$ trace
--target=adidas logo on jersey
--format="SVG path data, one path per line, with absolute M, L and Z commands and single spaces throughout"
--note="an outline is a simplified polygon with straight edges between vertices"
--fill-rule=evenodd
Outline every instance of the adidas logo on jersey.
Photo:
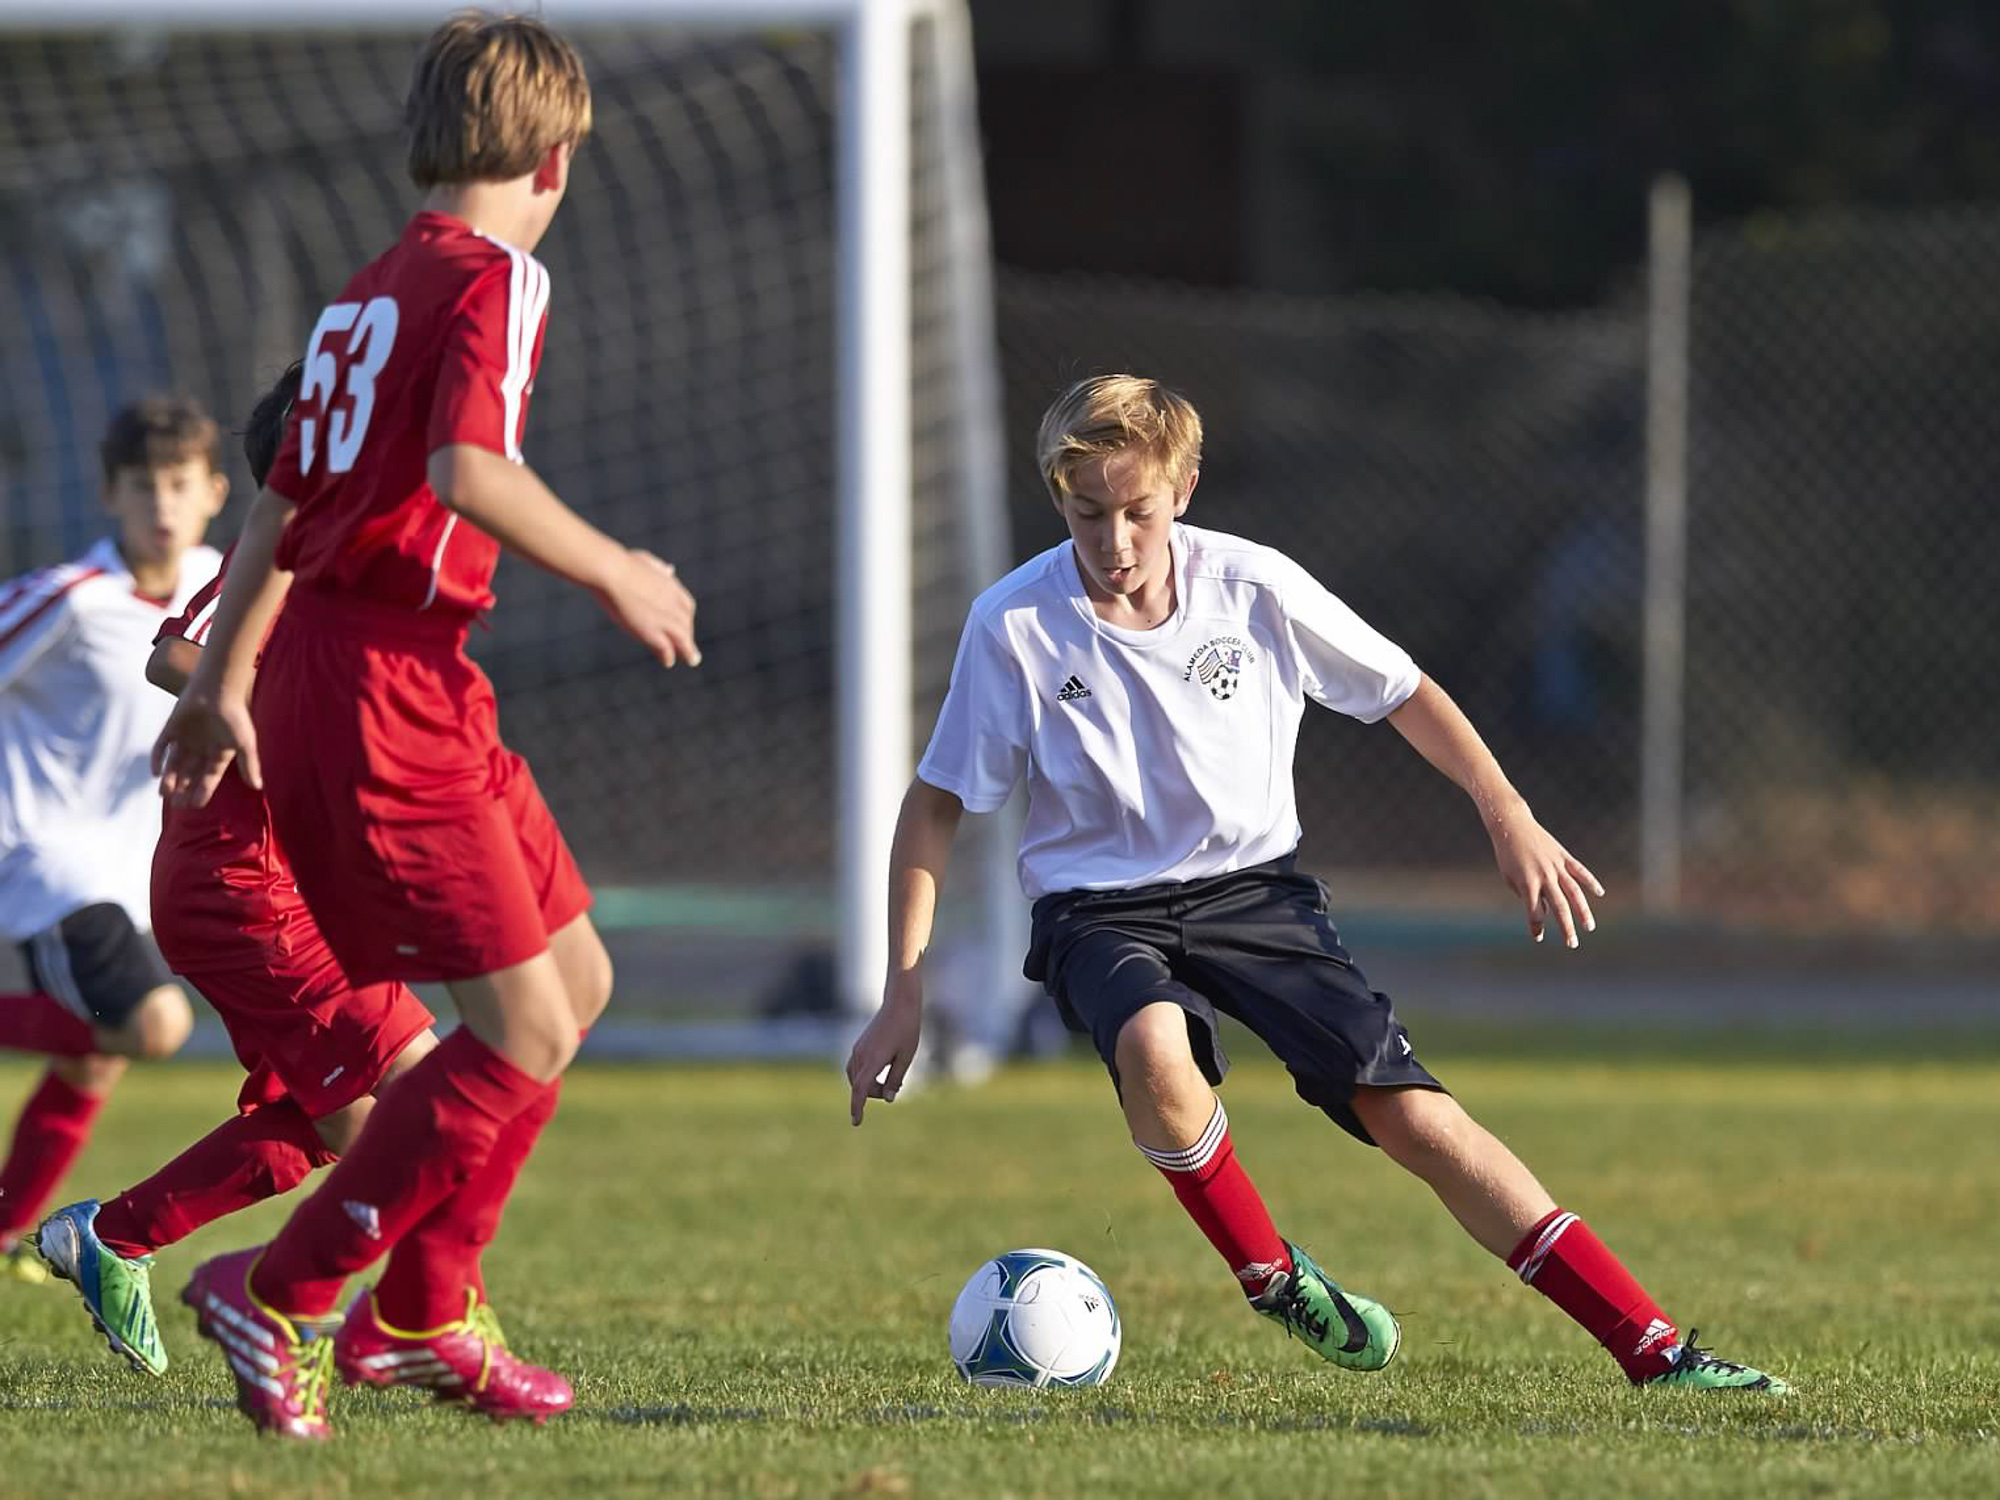
M 1069 702 L 1092 697 L 1091 691 L 1076 675 L 1071 675 L 1061 687 L 1057 696 L 1058 702 Z

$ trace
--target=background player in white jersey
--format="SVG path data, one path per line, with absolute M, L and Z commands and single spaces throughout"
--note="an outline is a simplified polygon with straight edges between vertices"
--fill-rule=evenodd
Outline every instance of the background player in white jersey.
M 1030 797 L 1019 871 L 1035 910 L 1027 975 L 1042 982 L 1071 1028 L 1090 1034 L 1111 1073 L 1133 1139 L 1230 1266 L 1251 1304 L 1337 1366 L 1379 1370 L 1397 1351 L 1401 1329 L 1386 1307 L 1344 1290 L 1278 1230 L 1235 1152 L 1216 1087 L 1227 1071 L 1217 1012 L 1240 1020 L 1284 1061 L 1302 1098 L 1424 1180 L 1469 1234 L 1600 1340 L 1633 1382 L 1784 1391 L 1783 1381 L 1698 1350 L 1576 1215 L 1560 1209 L 1532 1173 L 1419 1063 L 1386 995 L 1370 989 L 1327 916 L 1327 888 L 1293 864 L 1299 836 L 1291 765 L 1306 698 L 1370 723 L 1384 718 L 1475 801 L 1504 880 L 1523 900 L 1535 940 L 1553 923 L 1571 948 L 1592 927 L 1597 879 L 1538 822 L 1458 707 L 1412 661 L 1285 555 L 1244 539 L 1179 524 L 1198 480 L 1202 423 L 1186 399 L 1148 379 L 1119 374 L 1078 381 L 1044 415 L 1037 460 L 1071 538 L 1017 569 L 975 601 L 933 738 L 903 803 L 891 855 L 891 958 L 882 1005 L 848 1059 L 852 1120 L 860 1125 L 868 1098 L 894 1100 L 919 1043 L 923 1001 L 921 961 L 960 814 L 996 810 L 1025 775 Z
M 50 1068 L 23 1108 L 0 1172 L 0 1275 L 39 1281 L 48 1273 L 23 1238 L 86 1140 L 97 1112 L 131 1057 L 162 1057 L 179 1049 L 192 1025 L 188 1002 L 147 938 L 150 867 L 161 819 L 148 757 L 172 702 L 147 683 L 143 672 L 155 633 L 218 568 L 219 555 L 200 540 L 228 497 L 217 426 L 192 399 L 154 395 L 120 410 L 101 443 L 104 500 L 116 531 L 73 562 L 33 572 L 0 590 L 0 938 L 20 944 L 34 988 L 0 996 L 0 1047 L 49 1055 Z

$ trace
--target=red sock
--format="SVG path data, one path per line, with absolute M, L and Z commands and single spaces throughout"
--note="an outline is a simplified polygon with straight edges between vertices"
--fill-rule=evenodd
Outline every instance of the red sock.
M 1198 1140 L 1184 1151 L 1164 1152 L 1141 1146 L 1140 1150 L 1167 1178 L 1184 1209 L 1222 1255 L 1251 1298 L 1261 1294 L 1275 1273 L 1291 1271 L 1291 1259 L 1260 1195 L 1235 1156 L 1224 1109 L 1218 1099 L 1211 1120 Z
M 1677 1327 L 1579 1217 L 1557 1208 L 1531 1228 L 1506 1262 L 1527 1284 L 1542 1293 L 1601 1343 L 1635 1384 L 1667 1371 L 1680 1341 Z
M 533 1104 L 546 1087 L 460 1027 L 379 1099 L 356 1143 L 314 1194 L 301 1204 L 262 1256 L 252 1274 L 252 1291 L 269 1305 L 289 1313 L 316 1317 L 331 1311 L 346 1277 L 371 1263 L 483 1166 L 507 1122 Z
M 555 1112 L 561 1088 L 559 1079 L 503 1128 L 483 1166 L 457 1191 L 436 1206 L 394 1246 L 375 1289 L 376 1309 L 384 1323 L 405 1330 L 432 1329 L 464 1317 L 468 1287 L 482 1301 L 486 1299 L 480 1258 L 497 1231 L 507 1197 L 545 1125 Z
M 98 1051 L 93 1026 L 47 994 L 38 992 L 0 994 L 0 1048 L 61 1057 L 80 1057 Z
M 95 1233 L 108 1248 L 127 1257 L 148 1254 L 181 1239 L 209 1222 L 295 1188 L 315 1168 L 337 1160 L 319 1137 L 310 1118 L 295 1102 L 286 1099 L 234 1116 L 144 1180 L 103 1204 L 95 1221 Z
M 103 1102 L 103 1096 L 82 1091 L 50 1070 L 23 1107 L 4 1166 L 0 1166 L 0 1240 L 12 1240 L 34 1226 L 53 1191 L 87 1141 L 92 1124 Z

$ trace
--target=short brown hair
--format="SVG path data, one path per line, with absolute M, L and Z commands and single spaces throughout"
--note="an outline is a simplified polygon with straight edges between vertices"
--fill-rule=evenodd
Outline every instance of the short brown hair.
M 404 110 L 408 173 L 417 186 L 508 180 L 532 172 L 552 146 L 581 143 L 592 126 L 590 89 L 582 62 L 570 45 L 535 18 L 470 10 L 456 14 L 431 35 L 416 58 Z
M 155 469 L 198 458 L 206 461 L 212 472 L 222 472 L 220 428 L 197 401 L 185 395 L 161 394 L 144 397 L 123 407 L 114 416 L 99 446 L 105 483 L 113 483 L 119 471 L 128 468 Z
M 1041 422 L 1037 439 L 1037 463 L 1053 498 L 1059 503 L 1072 493 L 1073 476 L 1082 466 L 1132 447 L 1145 452 L 1170 484 L 1179 490 L 1199 466 L 1202 440 L 1202 419 L 1187 398 L 1151 379 L 1129 374 L 1105 374 L 1076 381 L 1051 405 Z

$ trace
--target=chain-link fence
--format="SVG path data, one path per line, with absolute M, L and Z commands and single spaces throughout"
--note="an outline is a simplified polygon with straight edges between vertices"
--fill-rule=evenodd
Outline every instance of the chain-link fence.
M 1686 897 L 1694 908 L 1759 923 L 1904 930 L 2000 932 L 2000 477 L 2000 211 L 1965 211 L 1746 224 L 1698 241 L 1692 290 L 1688 595 Z
M 1986 933 L 2000 930 L 2000 402 L 2000 212 L 1967 212 L 1731 226 L 1697 241 L 1691 311 L 1683 910 L 1754 927 Z M 1646 333 L 1637 293 L 1602 310 L 1558 319 L 1430 298 L 1277 299 L 1071 278 L 1010 275 L 1000 289 L 1018 546 L 1028 552 L 1060 535 L 1029 461 L 1031 429 L 1048 395 L 1080 371 L 1130 366 L 1182 386 L 1203 409 L 1211 436 L 1192 518 L 1287 549 L 1419 659 L 1464 705 L 1543 818 L 1607 879 L 1630 889 L 1638 852 Z M 1300 746 L 1300 804 L 1310 861 L 1339 871 L 1350 901 L 1431 900 L 1491 878 L 1484 842 L 1468 809 L 1393 734 L 1311 715 Z
M 598 130 L 546 249 L 556 290 L 532 456 L 589 515 L 673 557 L 701 589 L 708 667 L 662 678 L 617 641 L 588 600 L 515 567 L 481 654 L 501 687 L 509 735 L 532 757 L 593 878 L 688 891 L 754 889 L 760 904 L 690 908 L 700 925 L 735 936 L 696 989 L 827 919 L 833 825 L 833 49 L 812 33 L 701 38 L 645 29 L 580 35 L 596 85 Z M 1768 924 L 2000 931 L 2000 712 L 1989 689 L 1999 667 L 2000 213 L 1970 212 L 1721 229 L 1698 243 L 1693 295 L 1684 860 L 1687 909 Z M 1203 408 L 1211 437 L 1193 520 L 1282 546 L 1417 656 L 1465 705 L 1539 812 L 1578 853 L 1627 889 L 1638 858 L 1646 335 L 1637 291 L 1599 310 L 1553 317 L 1434 297 L 1295 299 L 1019 274 L 1002 276 L 997 310 L 1008 415 L 1007 490 L 1017 556 L 1060 538 L 1031 462 L 1031 430 L 1048 398 L 1077 373 L 1129 366 L 1182 385 Z M 100 528 L 92 445 L 112 407 L 145 389 L 180 385 L 236 420 L 347 273 L 393 237 L 411 203 L 396 171 L 395 118 L 412 37 L 0 36 L 0 309 L 0 572 L 77 552 Z M 1299 782 L 1308 860 L 1340 873 L 1346 900 L 1388 905 L 1492 890 L 1487 850 L 1469 810 L 1394 735 L 1312 713 L 1300 745 Z M 953 256 L 919 119 L 913 201 L 920 730 L 939 700 L 972 578 L 950 491 L 965 484 L 942 270 Z
M 585 24 L 571 31 L 592 77 L 596 124 L 541 254 L 554 285 L 545 355 L 529 428 L 529 456 L 586 515 L 622 539 L 672 558 L 700 595 L 704 669 L 665 675 L 608 628 L 589 597 L 510 560 L 498 582 L 502 603 L 473 647 L 501 690 L 508 736 L 528 756 L 594 879 L 737 884 L 828 895 L 834 835 L 835 320 L 837 43 L 812 29 L 731 33 Z M 94 446 L 116 406 L 153 388 L 182 387 L 235 427 L 350 274 L 393 242 L 418 198 L 402 175 L 400 104 L 421 28 L 353 34 L 157 31 L 0 38 L 0 452 L 0 577 L 77 553 L 104 530 Z M 939 85 L 925 20 L 912 44 L 911 237 L 914 395 L 916 689 L 927 705 L 941 697 L 973 579 L 965 533 L 966 465 L 950 257 L 964 253 L 946 210 Z M 238 500 L 252 490 L 232 450 Z M 233 535 L 240 503 L 216 530 Z

